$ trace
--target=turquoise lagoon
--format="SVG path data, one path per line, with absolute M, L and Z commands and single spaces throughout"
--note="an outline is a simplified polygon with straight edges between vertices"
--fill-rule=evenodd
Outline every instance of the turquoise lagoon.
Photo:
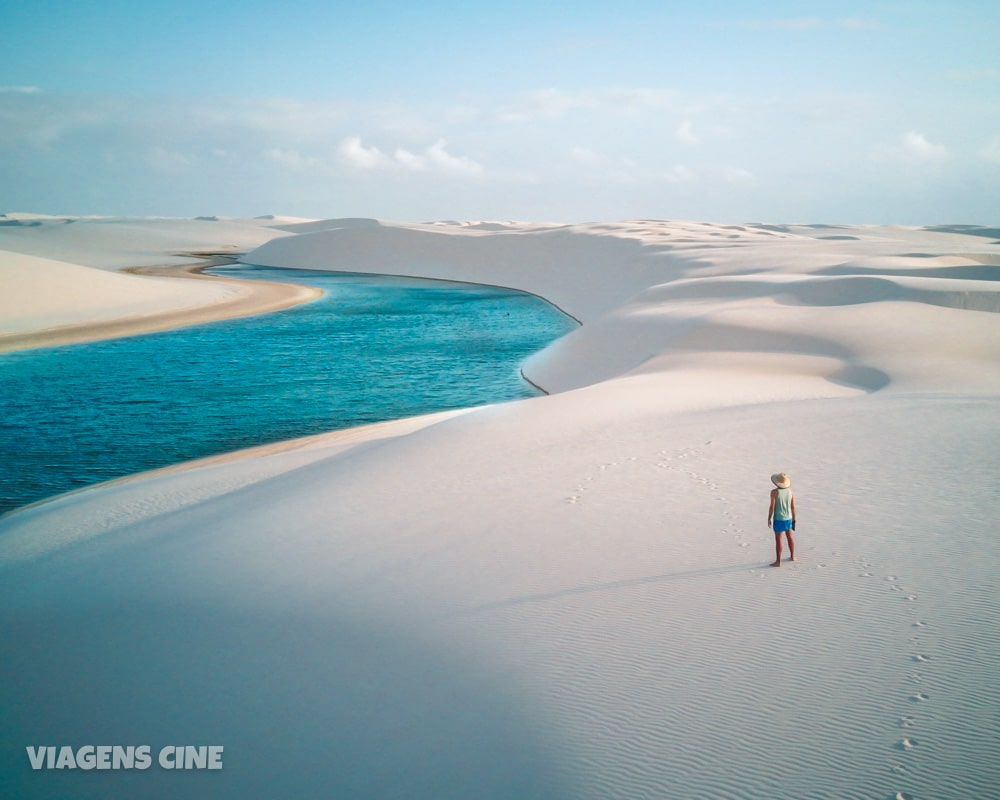
M 519 375 L 521 362 L 577 325 L 574 321 L 538 297 L 502 288 L 394 277 L 235 265 L 210 270 L 218 275 L 306 284 L 324 289 L 322 298 L 284 311 L 134 337 L 0 355 L 0 454 L 0 513 L 66 491 L 169 464 L 294 437 L 431 412 L 525 398 L 539 393 Z

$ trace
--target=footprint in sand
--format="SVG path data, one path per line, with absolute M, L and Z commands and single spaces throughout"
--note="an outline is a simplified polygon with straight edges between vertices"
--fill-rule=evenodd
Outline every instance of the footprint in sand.
M 912 627 L 923 627 L 927 624 L 922 621 L 917 621 L 912 624 Z
M 923 692 L 919 692 L 909 698 L 913 702 L 923 702 L 929 700 L 929 695 Z
M 922 663 L 927 662 L 931 659 L 923 655 L 918 654 L 912 657 L 913 661 Z
M 911 739 L 907 738 L 903 738 L 897 743 L 896 748 L 898 749 L 907 751 L 913 749 L 917 744 L 916 740 Z
M 908 601 L 913 601 L 917 600 L 917 596 L 910 594 L 912 595 L 908 595 L 904 598 Z
M 907 728 L 912 727 L 915 723 L 915 718 L 907 716 L 902 716 L 899 721 L 899 726 L 902 728 Z

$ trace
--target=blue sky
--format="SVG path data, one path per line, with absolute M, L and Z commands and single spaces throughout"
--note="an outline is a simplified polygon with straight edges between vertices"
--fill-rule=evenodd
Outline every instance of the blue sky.
M 0 210 L 59 214 L 375 216 L 392 219 L 522 219 L 573 221 L 643 217 L 726 221 L 998 224 L 1000 211 L 1000 5 L 994 2 L 789 3 L 549 2 L 275 2 L 0 0 Z

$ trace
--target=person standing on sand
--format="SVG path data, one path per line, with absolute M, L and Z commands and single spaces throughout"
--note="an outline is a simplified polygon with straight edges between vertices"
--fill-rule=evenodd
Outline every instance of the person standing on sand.
M 781 567 L 782 543 L 782 532 L 787 537 L 790 555 L 790 561 L 795 561 L 793 532 L 795 527 L 795 518 L 796 512 L 794 494 L 790 487 L 790 478 L 785 472 L 771 474 L 771 481 L 777 488 L 771 490 L 767 524 L 770 529 L 773 521 L 773 529 L 775 536 L 776 560 L 770 566 L 775 567 Z

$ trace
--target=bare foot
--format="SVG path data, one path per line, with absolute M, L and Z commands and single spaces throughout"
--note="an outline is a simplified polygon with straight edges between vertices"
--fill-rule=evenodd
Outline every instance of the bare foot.
M 776 561 L 772 563 L 769 565 L 772 567 L 780 567 L 781 565 L 780 561 Z
M 794 562 L 796 561 L 795 557 L 791 557 L 790 556 L 789 561 Z

